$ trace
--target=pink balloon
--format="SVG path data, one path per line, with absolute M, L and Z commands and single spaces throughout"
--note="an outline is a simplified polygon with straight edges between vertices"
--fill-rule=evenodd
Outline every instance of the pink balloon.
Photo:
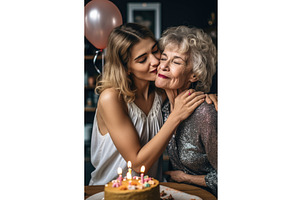
M 106 48 L 108 41 L 109 34 L 111 33 L 112 29 L 122 24 L 122 16 L 118 8 L 111 2 L 107 0 L 91 0 L 85 7 L 84 19 L 85 27 L 85 35 L 88 40 L 98 49 L 102 49 Z

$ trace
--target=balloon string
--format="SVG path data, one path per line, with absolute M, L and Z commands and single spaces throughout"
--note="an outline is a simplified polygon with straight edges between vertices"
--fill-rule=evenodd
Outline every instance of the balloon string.
M 97 66 L 96 65 L 96 61 L 99 53 L 101 52 L 102 53 L 102 49 L 98 50 L 96 50 L 95 55 L 93 61 L 93 63 L 94 67 L 99 74 L 101 74 L 101 72 Z M 103 71 L 103 67 L 104 59 L 104 55 L 102 54 L 102 73 Z
M 105 51 L 103 51 L 102 54 L 102 73 L 104 73 L 104 59 Z

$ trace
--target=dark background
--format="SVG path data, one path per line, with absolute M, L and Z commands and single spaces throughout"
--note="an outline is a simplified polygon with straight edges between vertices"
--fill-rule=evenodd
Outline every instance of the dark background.
M 169 27 L 181 25 L 193 26 L 202 29 L 209 34 L 210 34 L 217 48 L 217 0 L 150 0 L 146 1 L 128 0 L 111 0 L 118 8 L 121 12 L 123 23 L 127 23 L 127 3 L 136 2 L 140 3 L 147 2 L 157 2 L 161 3 L 161 32 L 162 32 Z M 85 127 L 91 127 L 95 112 L 95 108 L 97 101 L 97 97 L 94 93 L 94 87 L 87 86 L 85 82 L 85 123 Z M 94 56 L 97 49 L 84 37 L 85 57 L 85 74 L 88 78 L 93 76 L 94 80 L 98 74 L 94 67 L 92 59 Z M 90 162 L 90 139 L 85 140 L 85 185 L 88 185 L 90 174 L 93 169 Z M 211 89 L 211 93 L 217 93 L 217 72 L 213 79 L 213 84 Z M 91 134 L 91 129 L 85 129 L 85 134 Z M 87 106 L 88 101 L 92 102 L 92 106 Z M 96 61 L 96 65 L 101 66 L 101 62 Z M 89 0 L 85 0 L 84 6 L 89 2 Z M 211 16 L 214 15 L 214 18 Z
M 146 1 L 130 0 L 111 0 L 118 8 L 122 14 L 123 23 L 127 23 L 127 3 L 138 2 L 136 3 L 151 2 L 157 2 L 161 3 L 161 31 L 162 31 L 171 26 L 185 25 L 190 26 L 195 26 L 203 29 L 207 32 L 216 31 L 217 27 L 217 0 L 150 0 Z M 212 19 L 211 15 L 213 12 L 215 15 L 215 20 L 213 24 L 209 25 L 208 21 Z M 89 43 L 89 52 L 93 54 L 94 47 Z M 216 45 L 218 44 L 216 38 L 213 38 Z M 85 0 L 85 6 L 89 1 L 90 0 Z

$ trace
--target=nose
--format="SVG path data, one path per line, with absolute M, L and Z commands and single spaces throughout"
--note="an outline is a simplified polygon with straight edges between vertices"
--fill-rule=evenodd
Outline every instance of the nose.
M 158 66 L 159 64 L 159 59 L 157 58 L 152 54 L 150 54 L 150 64 L 153 66 Z
M 165 71 L 169 70 L 169 60 L 165 61 L 162 61 L 162 59 L 159 65 L 158 70 L 161 70 Z

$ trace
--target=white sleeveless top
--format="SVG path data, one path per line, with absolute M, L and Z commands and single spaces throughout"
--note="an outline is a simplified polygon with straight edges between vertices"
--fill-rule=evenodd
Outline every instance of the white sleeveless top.
M 91 142 L 91 162 L 95 169 L 91 174 L 91 179 L 89 185 L 104 185 L 118 177 L 117 168 L 121 167 L 123 172 L 122 176 L 125 177 L 128 170 L 126 162 L 116 148 L 111 138 L 109 132 L 103 136 L 99 131 L 95 113 Z M 162 101 L 162 97 L 155 93 L 153 104 L 148 116 L 133 102 L 127 104 L 130 118 L 138 133 L 141 146 L 143 146 L 153 138 L 157 133 L 160 129 L 163 123 L 163 119 L 161 111 Z M 160 181 L 162 181 L 162 156 L 156 161 L 148 172 L 147 175 L 151 176 Z M 140 175 L 132 170 L 132 176 Z

